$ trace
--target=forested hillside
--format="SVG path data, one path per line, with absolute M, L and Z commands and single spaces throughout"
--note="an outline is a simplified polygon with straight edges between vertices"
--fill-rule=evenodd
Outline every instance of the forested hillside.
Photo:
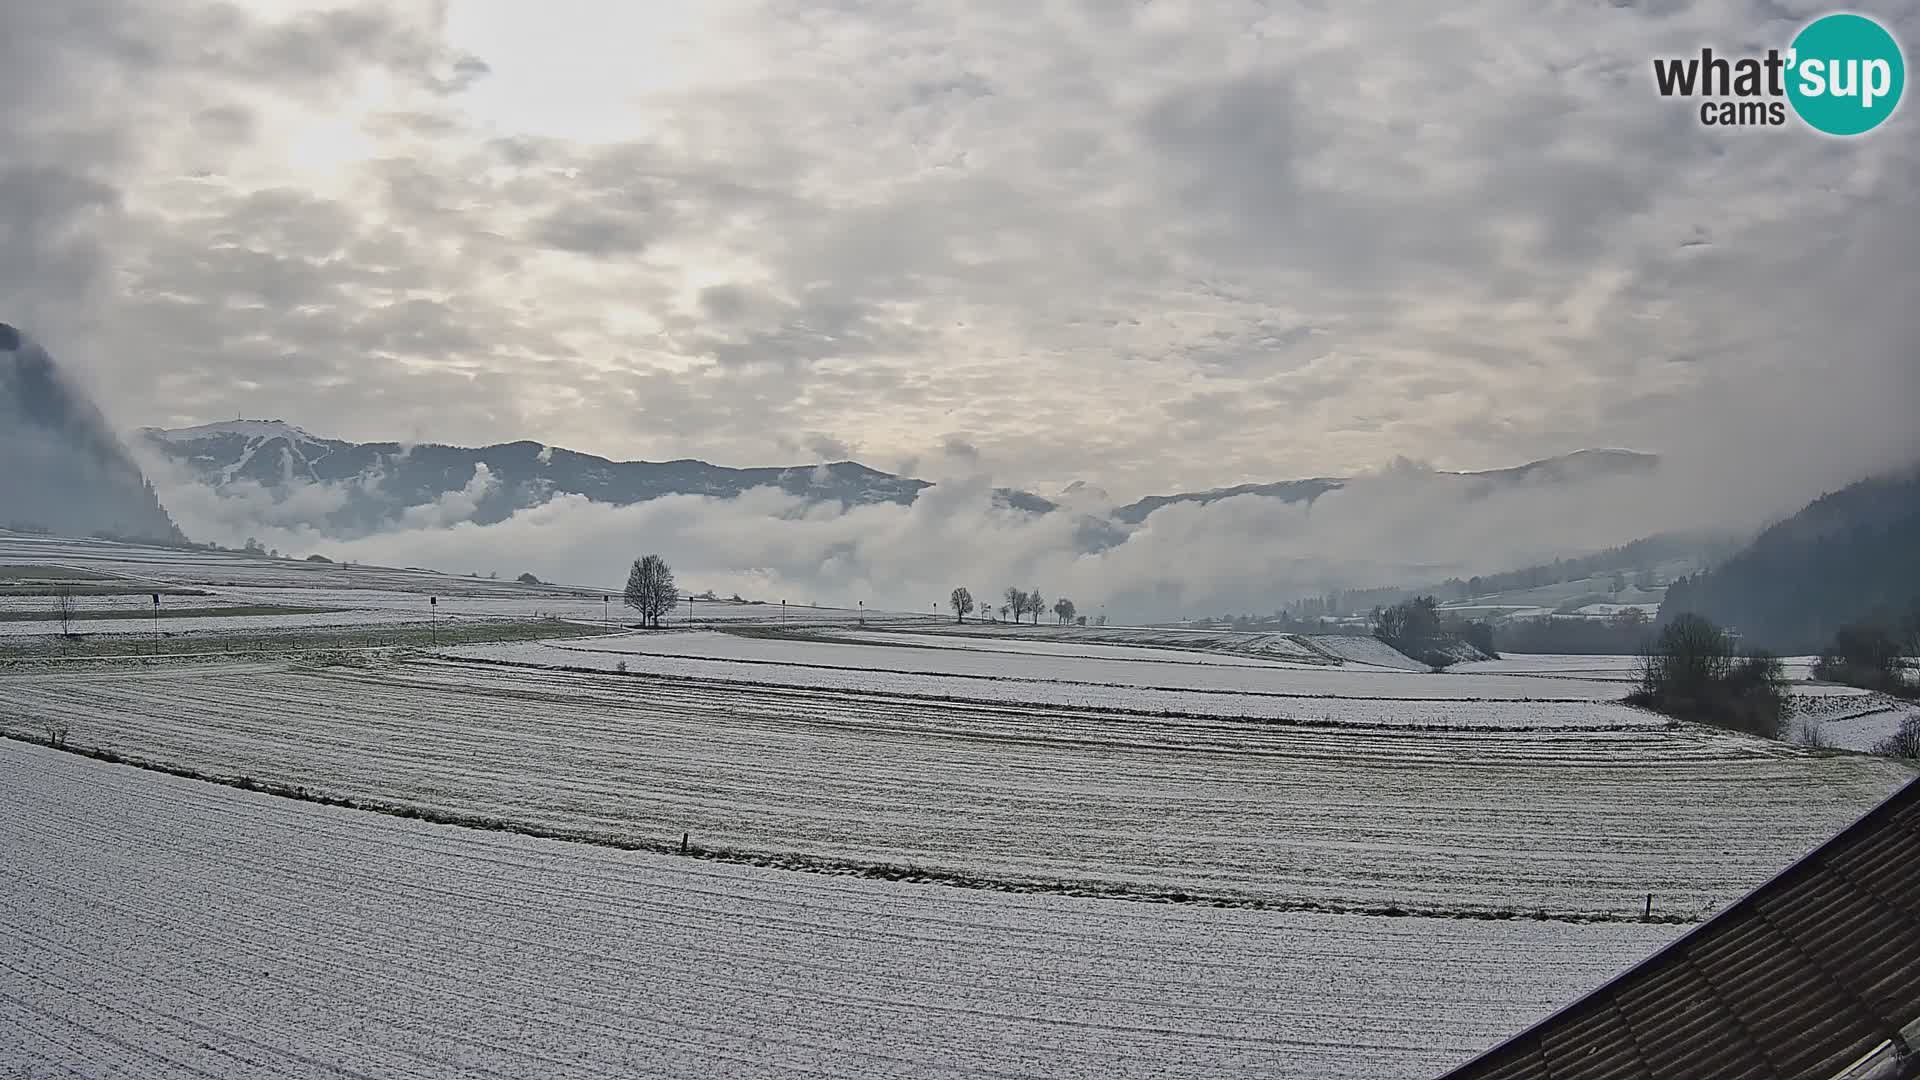
M 1892 474 L 1867 479 L 1817 499 L 1795 515 L 1763 531 L 1750 546 L 1713 570 L 1672 583 L 1659 613 L 1663 622 L 1690 610 L 1738 632 L 1744 644 L 1791 654 L 1813 653 L 1824 647 L 1841 625 L 1870 618 L 1898 619 L 1920 607 L 1920 464 Z

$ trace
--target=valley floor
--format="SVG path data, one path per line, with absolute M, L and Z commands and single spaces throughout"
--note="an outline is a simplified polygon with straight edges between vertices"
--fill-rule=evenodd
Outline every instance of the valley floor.
M 0 1078 L 345 1078 L 1430 1076 L 1517 1031 L 1727 906 L 1913 778 L 1913 765 L 1841 750 L 1893 722 L 1893 709 L 1856 690 L 1795 683 L 1800 746 L 1678 723 L 1622 703 L 1632 658 L 1515 657 L 1442 675 L 1408 669 L 1374 641 L 1133 628 L 955 624 L 928 616 L 699 601 L 699 628 L 615 634 L 603 593 L 105 542 L 1 539 L 0 663 Z M 76 582 L 92 619 L 71 634 L 37 616 Z M 173 628 L 138 625 L 157 589 Z
M 174 1078 L 735 1077 L 972 1077 L 1431 1076 L 1567 1001 L 1676 936 L 1682 926 L 1339 916 L 1128 903 L 857 880 L 622 851 L 405 820 L 240 791 L 0 740 L 0 1044 L 6 1077 Z

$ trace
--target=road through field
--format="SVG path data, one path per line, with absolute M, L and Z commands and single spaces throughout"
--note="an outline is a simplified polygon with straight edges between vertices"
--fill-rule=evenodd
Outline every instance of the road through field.
M 1674 938 L 1680 927 L 1313 915 L 1005 894 L 794 873 L 480 832 L 274 798 L 0 741 L 0 1076 L 148 1080 L 460 1080 L 533 1077 L 592 1080 L 656 1077 L 976 1078 L 1427 1077 L 1485 1048 Z

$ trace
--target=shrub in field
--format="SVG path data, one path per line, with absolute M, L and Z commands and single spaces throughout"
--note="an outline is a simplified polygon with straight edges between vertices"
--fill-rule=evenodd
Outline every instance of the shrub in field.
M 1910 714 L 1903 721 L 1895 733 L 1875 746 L 1874 753 L 1908 759 L 1920 759 L 1920 715 Z
M 1789 696 L 1780 659 L 1762 651 L 1736 656 L 1731 638 L 1711 621 L 1689 612 L 1670 621 L 1643 657 L 1639 683 L 1627 702 L 1682 719 L 1776 739 L 1783 736 Z
M 1431 596 L 1421 596 L 1405 602 L 1374 610 L 1372 614 L 1375 637 L 1392 648 L 1439 671 L 1460 660 L 1494 656 L 1491 625 L 1473 622 L 1448 624 L 1440 616 L 1436 599 Z
M 1900 637 L 1889 627 L 1873 623 L 1858 623 L 1841 628 L 1814 665 L 1812 673 L 1817 678 L 1910 698 L 1920 697 L 1920 687 L 1909 681 L 1905 668 L 1905 646 Z

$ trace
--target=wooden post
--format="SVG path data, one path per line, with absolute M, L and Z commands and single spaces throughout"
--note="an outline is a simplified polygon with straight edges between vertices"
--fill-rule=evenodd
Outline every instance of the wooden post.
M 1646 901 L 1645 912 L 1643 917 L 1643 921 L 1651 921 L 1652 894 L 1647 894 Z
M 682 845 L 681 843 L 680 854 L 685 855 L 689 854 L 689 841 L 690 833 L 683 832 Z

